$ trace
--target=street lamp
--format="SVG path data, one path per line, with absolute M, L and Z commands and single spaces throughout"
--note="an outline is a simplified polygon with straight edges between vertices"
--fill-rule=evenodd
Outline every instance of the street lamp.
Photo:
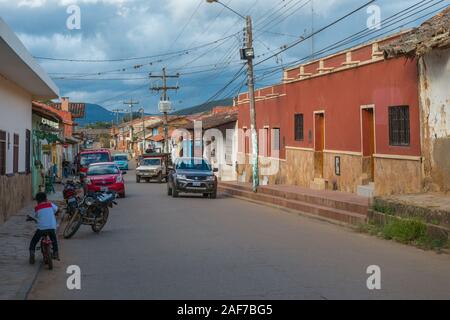
M 250 123 L 252 146 L 253 188 L 253 192 L 257 192 L 257 188 L 259 185 L 258 151 L 258 144 L 256 126 L 256 113 L 255 106 L 254 83 L 254 77 L 253 60 L 255 56 L 253 45 L 252 32 L 252 18 L 248 15 L 245 17 L 225 4 L 218 0 L 205 0 L 209 3 L 219 3 L 224 7 L 237 15 L 246 21 L 246 47 L 240 50 L 241 59 L 247 61 L 247 72 L 250 106 Z

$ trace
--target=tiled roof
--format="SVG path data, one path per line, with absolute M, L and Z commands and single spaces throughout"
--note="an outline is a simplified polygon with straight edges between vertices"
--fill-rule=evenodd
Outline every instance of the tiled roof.
M 220 126 L 226 124 L 237 121 L 238 119 L 238 112 L 235 108 L 230 111 L 226 112 L 222 112 L 204 116 L 197 118 L 196 121 L 202 121 L 202 128 L 205 129 L 215 128 Z M 186 129 L 193 129 L 194 127 L 194 123 L 192 123 L 188 125 L 187 124 Z
M 411 57 L 420 57 L 432 50 L 438 48 L 446 48 L 450 47 L 450 6 L 430 19 L 426 21 L 420 26 L 414 29 L 397 40 L 381 48 L 384 52 L 385 58 L 391 58 L 403 55 Z

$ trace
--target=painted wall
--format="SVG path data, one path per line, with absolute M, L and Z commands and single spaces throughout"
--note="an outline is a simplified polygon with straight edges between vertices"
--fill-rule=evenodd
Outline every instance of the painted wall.
M 424 173 L 425 175 L 424 188 L 433 191 L 450 191 L 450 79 L 450 49 L 445 50 L 435 50 L 428 54 L 419 62 L 420 70 L 420 93 L 422 113 L 422 139 L 424 163 Z
M 31 95 L 13 83 L 5 79 L 0 74 L 0 130 L 6 131 L 10 138 L 10 142 L 9 149 L 7 146 L 6 159 L 6 173 L 10 175 L 13 171 L 13 138 L 14 134 L 19 134 L 19 172 L 25 172 L 26 129 L 31 131 L 32 115 Z
M 284 91 L 286 96 L 256 102 L 257 110 L 257 127 L 262 128 L 267 125 L 271 127 L 280 127 L 282 140 L 286 139 L 282 144 L 282 158 L 285 158 L 285 146 L 305 148 L 314 148 L 314 111 L 324 110 L 325 114 L 325 150 L 337 151 L 362 152 L 361 133 L 361 118 L 360 109 L 362 105 L 375 105 L 375 133 L 376 153 L 381 154 L 411 156 L 420 156 L 420 133 L 418 95 L 417 61 L 400 58 L 387 61 L 383 60 L 355 68 L 347 69 L 300 81 L 291 82 L 278 86 L 280 91 Z M 410 146 L 389 146 L 388 106 L 408 105 L 410 114 Z M 294 130 L 294 117 L 296 113 L 304 113 L 304 141 L 295 141 Z M 248 103 L 240 105 L 239 112 L 240 127 L 250 127 Z M 246 98 L 243 94 L 240 99 Z

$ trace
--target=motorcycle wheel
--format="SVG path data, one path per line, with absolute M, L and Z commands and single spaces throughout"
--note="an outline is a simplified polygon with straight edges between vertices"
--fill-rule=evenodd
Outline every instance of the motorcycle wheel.
M 93 231 L 93 232 L 98 233 L 102 230 L 106 223 L 108 219 L 109 214 L 109 210 L 106 206 L 103 211 L 102 218 L 97 221 L 97 219 L 95 222 L 91 227 Z
M 78 210 L 76 210 L 73 214 L 65 228 L 63 234 L 64 238 L 67 239 L 71 238 L 78 230 L 82 223 L 82 218 Z

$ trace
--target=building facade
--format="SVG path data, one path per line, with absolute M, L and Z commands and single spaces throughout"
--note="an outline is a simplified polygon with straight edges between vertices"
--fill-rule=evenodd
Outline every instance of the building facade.
M 386 58 L 393 59 L 400 57 L 405 57 L 417 62 L 418 66 L 419 84 L 420 132 L 422 155 L 422 178 L 424 191 L 433 191 L 450 192 L 450 186 L 450 8 L 440 13 L 409 33 L 383 48 Z
M 36 62 L 17 37 L 0 17 L 0 67 L 0 123 L 0 223 L 5 221 L 32 199 L 31 157 L 32 115 L 32 99 L 52 99 L 58 97 L 58 89 L 49 77 Z
M 412 193 L 421 191 L 421 162 L 418 78 L 417 61 L 402 57 L 386 60 L 379 47 L 399 38 L 401 33 L 388 38 L 356 47 L 345 51 L 285 70 L 282 83 L 258 90 L 256 94 L 256 110 L 260 152 L 260 166 L 275 169 L 271 175 L 261 175 L 260 179 L 265 183 L 278 184 L 289 184 L 318 189 L 338 190 L 372 196 L 399 193 Z M 240 157 L 248 160 L 246 164 L 239 166 L 238 173 L 242 180 L 251 181 L 250 157 L 251 147 L 248 137 L 240 138 Z M 239 115 L 239 127 L 244 132 L 250 129 L 248 93 L 238 97 Z

